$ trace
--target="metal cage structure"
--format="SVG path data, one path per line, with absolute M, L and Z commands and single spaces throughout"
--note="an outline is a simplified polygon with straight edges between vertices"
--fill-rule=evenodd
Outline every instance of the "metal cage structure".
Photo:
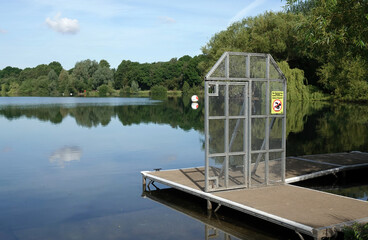
M 205 78 L 205 191 L 209 192 L 229 189 L 258 187 L 285 183 L 286 127 L 286 78 L 270 54 L 254 53 L 225 52 L 208 73 Z

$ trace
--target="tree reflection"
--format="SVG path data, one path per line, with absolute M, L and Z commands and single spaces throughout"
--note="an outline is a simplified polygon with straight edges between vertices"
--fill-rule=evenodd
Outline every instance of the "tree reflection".
M 333 104 L 326 102 L 288 102 L 287 109 L 287 155 L 296 155 L 322 153 L 351 151 L 353 150 L 368 151 L 368 106 L 355 104 Z M 184 130 L 193 129 L 204 133 L 204 103 L 200 101 L 198 110 L 191 109 L 189 98 L 170 98 L 155 105 L 122 105 L 118 106 L 104 105 L 79 105 L 72 107 L 57 105 L 5 106 L 0 107 L 0 116 L 4 116 L 7 120 L 14 120 L 24 117 L 59 124 L 67 117 L 73 117 L 79 126 L 90 128 L 100 126 L 106 126 L 110 123 L 112 118 L 116 118 L 125 126 L 144 123 L 167 124 L 174 128 L 180 128 Z M 222 131 L 210 137 L 216 139 L 223 139 Z M 281 123 L 275 123 L 273 131 L 277 133 L 278 129 L 282 127 Z M 276 135 L 270 136 L 276 141 L 280 136 Z M 261 128 L 259 132 L 265 132 Z M 260 123 L 260 127 L 264 126 Z

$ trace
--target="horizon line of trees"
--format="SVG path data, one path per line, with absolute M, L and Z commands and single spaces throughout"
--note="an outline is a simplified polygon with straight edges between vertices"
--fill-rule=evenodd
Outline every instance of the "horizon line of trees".
M 111 68 L 109 63 L 104 59 L 99 62 L 89 59 L 77 62 L 73 68 L 69 70 L 65 70 L 59 62 L 54 61 L 49 64 L 41 64 L 33 68 L 28 68 L 22 69 L 10 66 L 6 67 L 0 71 L 0 96 L 53 96 L 85 94 L 88 92 L 97 91 L 101 92 L 105 96 L 114 92 L 127 93 L 136 93 L 141 90 L 149 90 L 156 86 L 160 86 L 167 90 L 180 90 L 188 88 L 195 88 L 201 86 L 204 73 L 204 62 L 206 57 L 203 55 L 192 57 L 186 55 L 178 59 L 174 58 L 167 62 L 141 63 L 123 60 L 117 69 Z

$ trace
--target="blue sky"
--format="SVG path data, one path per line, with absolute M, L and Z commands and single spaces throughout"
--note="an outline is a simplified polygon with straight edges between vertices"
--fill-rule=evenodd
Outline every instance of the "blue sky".
M 250 16 L 254 16 L 267 11 L 281 11 L 285 1 L 277 0 L 161 0 L 19 0 L 0 0 L 0 69 L 9 66 L 22 68 L 31 67 L 56 61 L 60 62 L 66 70 L 72 68 L 77 61 L 88 59 L 99 61 L 103 59 L 107 60 L 115 69 L 123 59 L 141 62 L 148 62 L 167 61 L 175 57 L 179 58 L 185 55 L 195 56 L 201 53 L 201 47 L 205 45 L 215 33 L 226 29 L 231 22 Z

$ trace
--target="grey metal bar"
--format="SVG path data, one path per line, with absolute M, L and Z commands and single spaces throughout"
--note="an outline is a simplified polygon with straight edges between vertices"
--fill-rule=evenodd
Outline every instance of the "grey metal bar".
M 248 142 L 247 149 L 248 150 L 247 155 L 248 162 L 247 167 L 247 185 L 249 189 L 251 186 L 251 160 L 252 162 L 251 153 L 251 139 L 252 131 L 251 124 L 252 122 L 250 116 L 251 118 L 252 104 L 252 96 L 253 98 L 252 89 L 252 81 L 249 82 L 248 91 L 248 97 L 247 95 L 248 101 L 248 117 L 247 132 L 248 130 L 247 138 Z M 247 60 L 247 74 L 250 74 L 250 68 L 249 70 L 250 63 L 249 65 L 250 58 L 248 55 Z
M 265 148 L 266 152 L 265 157 L 265 184 L 268 185 L 269 183 L 269 147 L 270 123 L 270 96 L 269 98 L 270 92 L 270 82 L 268 81 L 266 83 L 266 114 L 267 112 L 265 131 L 265 142 L 266 140 Z M 269 55 L 267 55 L 266 62 L 266 76 L 267 80 L 269 80 L 269 68 L 270 70 L 269 63 Z
M 251 117 L 252 119 L 261 118 L 265 118 L 269 115 L 252 115 Z M 272 115 L 273 118 L 284 118 L 284 116 L 282 115 Z
M 266 153 L 264 152 L 268 151 L 271 153 L 282 152 L 285 150 L 283 149 L 270 149 L 266 150 L 253 150 L 252 149 L 251 154 L 262 153 Z
M 226 87 L 225 96 L 225 114 L 226 118 L 225 123 L 225 133 L 224 131 L 225 137 L 225 154 L 226 152 L 225 159 L 225 184 L 226 188 L 228 188 L 229 178 L 229 155 L 228 156 L 229 150 L 229 83 L 227 83 L 225 89 Z M 228 56 L 227 60 L 229 58 Z
M 247 173 L 248 159 L 247 155 L 249 151 L 248 147 L 247 130 L 247 123 L 248 119 L 247 112 L 244 108 L 244 114 L 243 131 L 243 150 L 246 154 L 243 155 L 243 171 L 244 177 L 243 175 L 244 185 L 247 186 Z M 243 101 L 245 105 L 248 109 L 249 108 L 248 95 L 248 84 L 244 87 L 243 92 Z
M 209 83 L 205 82 L 205 119 L 204 123 L 205 137 L 205 191 L 208 192 L 209 188 L 209 182 L 208 184 L 209 174 L 209 120 L 208 116 L 209 108 L 209 99 L 208 93 Z
M 227 118 L 224 116 L 209 116 L 209 118 L 207 119 L 212 120 L 224 120 Z M 241 119 L 239 120 L 244 119 L 247 117 L 241 116 L 229 116 L 229 119 L 232 120 Z
M 232 81 L 241 82 L 253 80 L 254 81 L 267 81 L 267 79 L 265 78 L 247 78 L 249 77 L 242 78 L 228 77 L 230 78 L 216 77 L 209 77 L 205 79 L 207 80 L 205 81 L 223 81 L 225 79 L 229 81 Z M 281 82 L 284 80 L 280 79 L 270 79 L 269 81 Z
M 281 167 L 281 174 L 282 182 L 285 183 L 286 179 L 285 173 L 286 171 L 286 125 L 287 107 L 286 109 L 287 103 L 287 82 L 285 79 L 284 84 L 284 90 L 283 88 L 284 93 L 284 97 L 283 101 L 284 105 L 284 109 L 282 123 L 282 147 L 284 150 L 282 154 Z
M 225 78 L 228 79 L 229 79 L 230 75 L 229 77 L 229 60 L 230 56 L 227 52 L 226 54 L 225 63 Z

